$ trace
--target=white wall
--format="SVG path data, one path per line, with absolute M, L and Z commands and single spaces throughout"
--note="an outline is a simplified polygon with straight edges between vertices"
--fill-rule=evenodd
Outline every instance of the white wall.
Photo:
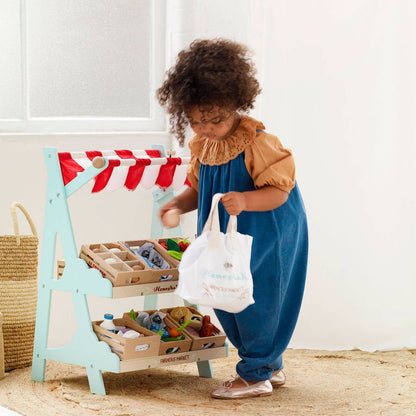
M 294 150 L 298 168 L 298 179 L 302 188 L 309 216 L 311 238 L 308 283 L 301 317 L 293 345 L 310 347 L 384 349 L 416 346 L 416 303 L 415 219 L 414 162 L 416 154 L 415 123 L 415 31 L 413 25 L 416 9 L 413 2 L 357 1 L 270 2 L 265 26 L 268 30 L 265 47 L 264 69 L 263 120 Z
M 224 36 L 246 43 L 254 49 L 263 91 L 254 114 L 294 152 L 298 178 L 308 212 L 310 229 L 310 257 L 307 286 L 300 318 L 291 346 L 296 348 L 361 349 L 416 348 L 416 292 L 415 221 L 414 216 L 416 201 L 412 180 L 415 176 L 412 162 L 416 155 L 415 124 L 415 32 L 411 24 L 415 19 L 416 7 L 409 1 L 394 2 L 377 0 L 323 1 L 233 1 L 172 0 L 168 3 L 167 62 L 194 38 Z M 46 180 L 41 150 L 44 145 L 56 145 L 60 151 L 124 147 L 143 148 L 155 142 L 169 143 L 167 134 L 137 133 L 118 135 L 13 136 L 4 134 L 0 135 L 0 191 L 3 196 L 0 206 L 0 229 L 3 234 L 11 231 L 8 208 L 11 201 L 18 200 L 28 207 L 39 229 L 42 225 Z M 150 227 L 151 194 L 122 192 L 91 195 L 84 189 L 71 197 L 70 207 L 78 244 L 148 235 Z M 111 307 L 122 312 L 131 307 L 131 300 L 116 301 L 91 299 L 93 320 Z M 66 334 L 52 317 L 52 343 L 63 341 Z M 185 234 L 193 235 L 195 217 L 191 214 L 184 219 Z M 123 214 L 110 220 L 110 214 L 115 208 Z M 53 305 L 70 309 L 70 301 Z M 170 296 L 161 299 L 162 304 L 172 301 Z M 69 319 L 66 325 L 71 328 L 75 324 Z

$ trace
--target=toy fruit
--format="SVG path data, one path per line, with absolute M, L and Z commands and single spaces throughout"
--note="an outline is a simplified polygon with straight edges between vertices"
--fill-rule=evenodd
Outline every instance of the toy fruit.
M 171 238 L 167 238 L 166 243 L 164 242 L 160 242 L 161 245 L 167 250 L 169 255 L 174 258 L 180 261 L 184 252 L 188 247 L 190 244 L 189 240 L 186 238 L 178 240 L 173 239 Z
M 163 241 L 158 243 L 166 250 L 168 250 L 166 242 Z
M 186 250 L 188 247 L 190 243 L 182 240 L 178 242 L 180 249 L 182 252 L 186 251 Z

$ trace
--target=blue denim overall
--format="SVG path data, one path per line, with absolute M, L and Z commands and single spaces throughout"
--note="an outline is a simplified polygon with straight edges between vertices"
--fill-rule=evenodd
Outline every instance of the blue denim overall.
M 285 204 L 276 209 L 263 212 L 251 212 L 243 211 L 238 217 L 238 232 L 251 235 L 253 239 L 251 258 L 251 270 L 253 278 L 255 303 L 239 313 L 234 314 L 219 310 L 215 312 L 224 330 L 232 344 L 237 348 L 240 359 L 236 368 L 239 376 L 248 381 L 261 381 L 270 379 L 272 371 L 283 368 L 282 355 L 288 345 L 294 331 L 302 301 L 307 267 L 308 249 L 308 236 L 307 221 L 303 201 L 296 183 Z M 198 192 L 198 235 L 201 233 L 209 213 L 212 199 L 214 193 L 240 192 L 256 190 L 254 184 L 245 166 L 244 152 L 223 165 L 215 166 L 200 164 Z M 219 203 L 219 212 L 221 231 L 225 232 L 229 216 L 223 206 Z

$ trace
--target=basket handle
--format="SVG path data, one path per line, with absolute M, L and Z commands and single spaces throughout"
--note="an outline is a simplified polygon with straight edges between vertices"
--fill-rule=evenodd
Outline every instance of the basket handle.
M 13 202 L 10 209 L 13 223 L 14 233 L 15 231 L 17 245 L 20 245 L 20 234 L 17 216 L 16 209 L 17 208 L 19 208 L 22 212 L 26 218 L 30 226 L 32 232 L 35 237 L 38 237 L 37 233 L 36 228 L 32 219 L 26 209 L 18 202 Z

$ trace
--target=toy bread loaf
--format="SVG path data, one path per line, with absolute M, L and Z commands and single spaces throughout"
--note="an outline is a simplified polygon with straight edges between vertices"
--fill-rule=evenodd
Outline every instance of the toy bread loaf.
M 202 325 L 202 318 L 200 315 L 194 314 L 192 312 L 189 308 L 185 307 L 177 307 L 170 311 L 170 316 L 182 325 L 184 322 L 191 321 L 188 326 L 189 327 L 194 329 L 198 331 L 201 329 Z

